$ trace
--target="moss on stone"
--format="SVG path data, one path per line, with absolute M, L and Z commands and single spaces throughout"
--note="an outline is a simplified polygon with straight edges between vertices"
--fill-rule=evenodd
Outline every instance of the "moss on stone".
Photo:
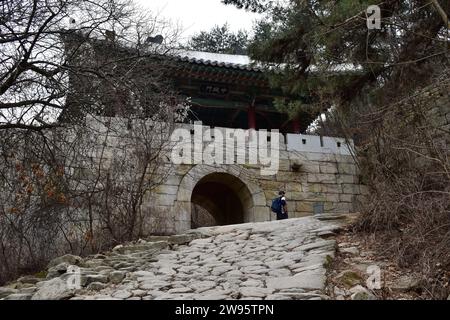
M 325 261 L 323 265 L 326 270 L 330 269 L 333 261 L 333 257 L 329 255 L 327 255 L 325 259 Z
M 352 287 L 358 284 L 363 280 L 361 276 L 356 271 L 350 270 L 346 270 L 341 273 L 337 278 L 338 282 L 340 283 L 348 288 Z
M 47 271 L 40 271 L 36 273 L 35 272 L 34 277 L 39 278 L 46 278 L 47 274 Z

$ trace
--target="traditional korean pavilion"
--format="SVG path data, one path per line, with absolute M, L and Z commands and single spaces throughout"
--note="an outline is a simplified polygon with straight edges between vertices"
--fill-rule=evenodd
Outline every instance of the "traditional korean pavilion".
M 166 72 L 165 76 L 172 84 L 176 92 L 182 96 L 189 97 L 191 102 L 191 108 L 188 121 L 202 121 L 203 125 L 214 127 L 223 127 L 249 129 L 277 129 L 284 133 L 303 133 L 314 119 L 314 115 L 306 113 L 300 114 L 292 120 L 286 114 L 276 109 L 273 102 L 276 97 L 285 98 L 293 100 L 301 99 L 305 102 L 306 97 L 286 97 L 281 90 L 270 86 L 267 71 L 252 62 L 248 56 L 223 54 L 184 50 L 172 50 L 168 53 L 159 53 L 159 44 L 149 43 L 153 53 L 147 58 L 162 61 L 171 61 L 170 67 Z M 90 46 L 95 57 L 107 56 L 124 57 L 136 55 L 136 51 L 111 40 L 87 39 L 84 35 L 75 32 L 64 35 L 67 48 L 77 47 L 82 42 Z M 67 108 L 60 117 L 61 121 L 79 116 L 79 104 L 84 98 L 89 96 L 81 87 L 90 79 L 76 78 L 70 79 L 73 90 L 67 100 Z M 122 100 L 112 96 L 103 103 L 110 108 L 105 114 L 109 116 L 119 115 L 111 105 Z
M 267 74 L 262 68 L 252 64 L 248 56 L 239 55 L 219 54 L 195 51 L 183 51 L 176 54 L 177 67 L 174 71 L 173 77 L 176 89 L 181 94 L 191 98 L 192 107 L 191 120 L 200 120 L 205 125 L 230 128 L 277 129 L 284 133 L 299 133 L 304 131 L 313 120 L 310 114 L 301 115 L 291 120 L 286 114 L 277 110 L 273 104 L 273 98 L 278 97 L 283 97 L 281 90 L 270 87 Z

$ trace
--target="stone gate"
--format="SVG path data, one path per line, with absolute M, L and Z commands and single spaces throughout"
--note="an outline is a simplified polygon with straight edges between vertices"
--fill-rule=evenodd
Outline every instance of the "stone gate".
M 352 154 L 353 142 L 338 138 L 296 134 L 279 135 L 278 147 L 279 157 L 279 171 L 273 175 L 261 175 L 260 165 L 240 164 L 223 164 L 219 165 L 197 164 L 179 164 L 174 166 L 165 181 L 151 192 L 142 209 L 158 213 L 151 216 L 150 229 L 172 233 L 181 232 L 203 224 L 193 221 L 194 214 L 199 210 L 203 215 L 210 215 L 208 225 L 216 224 L 218 225 L 275 220 L 275 215 L 270 210 L 271 200 L 277 196 L 279 190 L 285 190 L 290 217 L 301 217 L 317 214 L 354 212 L 359 196 L 365 193 L 364 186 L 360 184 L 357 167 Z M 214 128 L 224 132 L 227 128 Z M 205 131 L 211 128 L 203 127 Z

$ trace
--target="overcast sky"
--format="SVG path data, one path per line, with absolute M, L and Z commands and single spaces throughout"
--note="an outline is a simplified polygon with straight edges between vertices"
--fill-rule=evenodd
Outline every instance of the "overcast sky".
M 222 25 L 227 22 L 231 29 L 235 31 L 240 29 L 244 29 L 250 31 L 253 21 L 260 16 L 257 14 L 238 9 L 231 5 L 223 5 L 220 0 L 134 0 L 139 4 L 149 9 L 154 13 L 170 19 L 175 22 L 179 22 L 182 26 L 184 31 L 182 35 L 184 40 L 201 31 L 210 29 L 215 25 Z

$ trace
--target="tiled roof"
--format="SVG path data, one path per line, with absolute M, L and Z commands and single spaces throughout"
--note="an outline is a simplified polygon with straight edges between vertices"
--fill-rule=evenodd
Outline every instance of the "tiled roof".
M 238 55 L 224 54 L 186 50 L 176 50 L 170 53 L 173 56 L 179 61 L 193 63 L 201 65 L 222 67 L 232 69 L 256 72 L 262 72 L 268 69 L 276 73 L 281 73 L 285 65 L 284 63 L 277 66 L 262 67 L 261 63 L 256 62 L 250 59 L 250 57 L 245 55 Z M 329 66 L 324 72 L 339 73 L 352 71 L 352 72 L 360 70 L 360 67 L 352 64 L 339 64 L 341 65 Z M 316 73 L 320 71 L 314 64 L 309 67 L 309 72 Z
M 184 50 L 178 50 L 173 53 L 174 57 L 179 61 L 192 63 L 209 66 L 214 66 L 227 68 L 232 69 L 236 69 L 246 71 L 261 72 L 264 70 L 255 64 L 248 56 L 242 55 L 221 54 L 205 52 Z

